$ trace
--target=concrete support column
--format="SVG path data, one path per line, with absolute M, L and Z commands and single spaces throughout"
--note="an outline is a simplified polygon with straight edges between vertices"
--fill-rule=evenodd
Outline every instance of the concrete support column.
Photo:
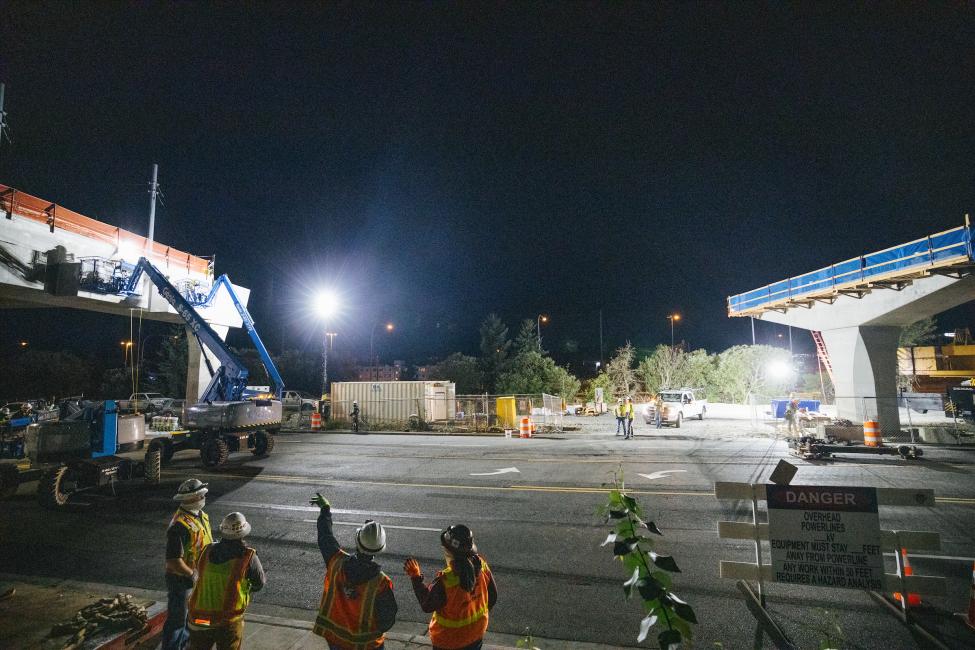
M 188 370 L 186 386 L 186 399 L 188 404 L 196 404 L 211 381 L 211 376 L 202 355 L 201 348 L 191 330 L 186 326 L 188 353 Z M 210 325 L 220 337 L 225 340 L 230 327 Z M 220 362 L 211 350 L 207 348 L 208 357 L 215 370 L 220 366 Z
M 832 364 L 836 395 L 837 416 L 859 423 L 873 419 L 878 421 L 883 435 L 894 435 L 900 432 L 899 410 L 897 404 L 897 360 L 896 351 L 901 328 L 896 326 L 854 326 L 821 331 Z

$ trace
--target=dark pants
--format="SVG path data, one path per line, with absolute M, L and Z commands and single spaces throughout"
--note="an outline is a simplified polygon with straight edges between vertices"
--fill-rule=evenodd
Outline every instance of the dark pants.
M 633 434 L 633 418 L 628 418 L 625 426 L 626 438 L 632 438 Z
M 617 425 L 616 433 L 618 436 L 622 428 L 624 435 L 626 430 L 625 421 L 625 417 L 616 417 Z
M 243 639 L 244 619 L 225 625 L 203 630 L 189 629 L 189 650 L 211 650 L 215 644 L 217 650 L 239 650 Z
M 656 411 L 655 420 L 655 425 L 657 429 L 660 429 L 662 425 L 662 415 L 660 410 L 659 409 Z
M 162 643 L 162 650 L 185 650 L 189 637 L 187 627 L 188 601 L 192 588 L 180 588 L 170 585 L 168 589 L 168 609 L 167 618 L 163 626 Z

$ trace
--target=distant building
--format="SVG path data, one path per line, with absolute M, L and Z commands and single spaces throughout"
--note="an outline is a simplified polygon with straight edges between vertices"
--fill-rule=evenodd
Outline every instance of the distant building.
M 385 364 L 381 365 L 357 366 L 355 374 L 357 381 L 400 381 L 405 371 L 404 362 L 400 361 L 394 361 L 393 365 Z
M 422 381 L 426 381 L 430 380 L 430 372 L 431 366 L 419 366 L 416 370 L 416 380 Z

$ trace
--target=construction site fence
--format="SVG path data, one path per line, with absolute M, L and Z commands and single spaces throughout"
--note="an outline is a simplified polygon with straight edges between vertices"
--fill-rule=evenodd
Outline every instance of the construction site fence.
M 367 430 L 461 432 L 493 432 L 503 435 L 505 430 L 517 430 L 522 418 L 530 418 L 537 431 L 560 433 L 563 429 L 563 406 L 561 397 L 547 394 L 527 395 L 465 395 L 416 398 L 358 400 L 360 427 Z M 324 424 L 325 429 L 346 429 L 351 425 L 352 401 L 338 401 L 330 404 Z M 305 414 L 303 421 L 310 418 Z

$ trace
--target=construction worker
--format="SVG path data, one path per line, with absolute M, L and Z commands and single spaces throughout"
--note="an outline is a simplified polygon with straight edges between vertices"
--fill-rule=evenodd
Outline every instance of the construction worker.
M 194 584 L 194 577 L 198 561 L 204 547 L 212 543 L 212 535 L 208 515 L 203 511 L 208 485 L 194 478 L 183 481 L 173 498 L 180 504 L 172 518 L 167 531 L 165 574 L 168 596 L 168 614 L 163 628 L 162 650 L 183 650 L 188 640 L 187 619 L 187 603 Z
M 617 423 L 616 436 L 620 436 L 621 428 L 625 435 L 625 426 L 624 403 L 623 398 L 618 398 L 616 407 L 614 409 L 614 413 Z
M 799 415 L 799 411 L 798 400 L 792 399 L 787 406 L 784 414 L 788 429 L 788 434 L 799 433 L 798 419 Z
M 625 439 L 631 439 L 633 436 L 633 423 L 635 415 L 635 409 L 633 403 L 632 397 L 628 396 L 626 399 L 625 410 L 626 422 L 625 433 L 626 431 Z
M 253 593 L 259 591 L 266 583 L 266 576 L 260 561 L 254 549 L 246 546 L 243 541 L 252 529 L 242 513 L 234 512 L 225 517 L 219 527 L 221 541 L 204 547 L 197 566 L 198 578 L 189 600 L 188 612 L 189 624 L 189 650 L 211 650 L 215 644 L 218 650 L 239 650 L 243 639 L 244 623 L 243 616 Z
M 352 426 L 352 430 L 357 433 L 359 431 L 360 419 L 360 408 L 357 401 L 353 401 L 352 410 L 350 413 L 350 417 Z
M 497 590 L 493 575 L 486 561 L 480 557 L 474 544 L 472 531 L 466 525 L 453 525 L 441 532 L 441 543 L 445 551 L 446 568 L 440 571 L 429 586 L 425 585 L 419 563 L 412 557 L 405 562 L 404 569 L 411 580 L 414 591 L 422 611 L 432 614 L 428 629 L 433 650 L 479 650 L 488 626 L 489 612 L 497 602 Z
M 655 427 L 659 430 L 662 426 L 662 416 L 664 408 L 664 401 L 661 394 L 658 393 L 654 401 L 655 417 Z
M 342 550 L 332 531 L 332 520 L 329 501 L 319 493 L 309 502 L 320 507 L 317 523 L 318 543 L 326 568 L 319 610 L 313 629 L 314 633 L 325 638 L 331 650 L 374 650 L 384 648 L 385 634 L 394 624 L 397 610 L 392 581 L 372 558 L 386 548 L 386 532 L 379 522 L 368 520 L 355 533 L 357 552 L 353 555 Z

